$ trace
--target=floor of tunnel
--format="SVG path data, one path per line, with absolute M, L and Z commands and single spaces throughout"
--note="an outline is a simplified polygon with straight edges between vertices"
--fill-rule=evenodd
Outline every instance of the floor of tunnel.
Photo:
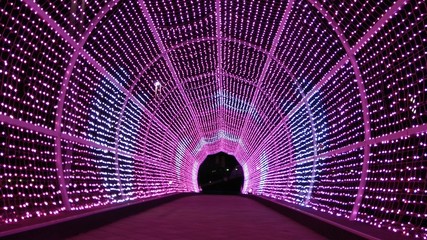
M 300 240 L 307 239 L 327 239 L 312 230 L 273 210 L 253 200 L 239 196 L 221 195 L 196 195 L 182 198 L 127 218 L 122 219 L 110 224 L 72 237 L 67 239 L 73 240 L 100 239 L 104 240 L 133 239 L 296 239 Z

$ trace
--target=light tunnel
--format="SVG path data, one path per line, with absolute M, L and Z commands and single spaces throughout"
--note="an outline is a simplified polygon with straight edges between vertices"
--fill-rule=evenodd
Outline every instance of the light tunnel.
M 11 225 L 35 219 L 42 221 L 52 215 L 83 211 L 180 192 L 198 192 L 197 175 L 199 166 L 208 155 L 223 152 L 235 156 L 243 168 L 245 177 L 242 194 L 260 195 L 293 205 L 382 228 L 410 237 L 427 239 L 427 119 L 426 2 L 421 0 L 367 1 L 294 0 L 280 1 L 197 1 L 143 0 L 61 1 L 5 0 L 1 9 L 0 157 L 0 225 Z

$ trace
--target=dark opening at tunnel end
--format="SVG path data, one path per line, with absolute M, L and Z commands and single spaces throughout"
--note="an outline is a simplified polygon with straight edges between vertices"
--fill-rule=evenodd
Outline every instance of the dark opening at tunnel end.
M 222 152 L 216 154 L 210 155 L 204 160 L 199 169 L 198 176 L 198 183 L 201 189 L 201 193 L 206 194 L 240 194 L 243 186 L 244 180 L 244 176 L 242 166 L 238 162 L 234 156 Z

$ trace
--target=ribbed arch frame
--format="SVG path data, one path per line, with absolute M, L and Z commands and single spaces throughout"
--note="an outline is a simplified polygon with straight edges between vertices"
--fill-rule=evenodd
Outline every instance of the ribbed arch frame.
M 291 0 L 285 13 L 275 38 L 272 49 L 268 51 L 259 46 L 240 40 L 229 38 L 222 38 L 220 35 L 216 37 L 190 40 L 179 44 L 169 49 L 164 48 L 160 55 L 154 59 L 151 63 L 142 69 L 138 75 L 132 82 L 132 86 L 126 93 L 126 98 L 121 110 L 116 135 L 116 153 L 115 157 L 118 170 L 118 138 L 123 114 L 127 103 L 131 97 L 131 93 L 141 75 L 159 59 L 164 57 L 171 51 L 180 47 L 197 42 L 214 40 L 218 42 L 225 41 L 233 42 L 256 49 L 266 55 L 268 60 L 273 60 L 280 64 L 283 70 L 288 71 L 284 64 L 274 57 L 274 50 L 288 16 L 289 12 L 292 7 L 293 1 Z M 75 48 L 74 54 L 72 55 L 69 66 L 64 77 L 57 113 L 57 117 L 55 131 L 60 133 L 61 129 L 63 103 L 64 103 L 66 91 L 70 77 L 78 56 L 80 55 L 89 36 L 101 20 L 120 0 L 113 0 L 105 6 L 92 21 L 89 28 L 85 32 L 79 43 L 75 43 L 60 27 L 55 27 L 58 31 L 62 32 L 62 36 Z M 365 140 L 370 140 L 370 128 L 366 96 L 360 72 L 354 55 L 354 51 L 349 45 L 337 23 L 331 18 L 318 1 L 308 0 L 327 20 L 339 38 L 349 58 L 355 72 L 362 104 L 364 120 Z M 367 175 L 369 154 L 369 147 L 365 147 L 362 176 L 358 195 L 353 212 L 352 219 L 356 218 L 358 206 L 363 195 L 363 190 Z M 57 156 L 58 177 L 61 182 L 59 186 L 64 186 L 62 190 L 65 207 L 69 210 L 69 205 L 65 187 L 63 180 L 60 142 L 62 138 L 58 137 L 56 146 Z M 309 104 L 306 100 L 307 98 L 298 85 L 299 92 L 303 97 L 303 101 L 310 118 L 310 124 L 313 136 L 314 150 L 314 155 L 317 156 L 317 150 L 316 135 Z M 262 74 L 256 86 L 256 91 L 252 99 L 254 101 L 258 94 L 262 80 L 269 65 L 269 61 L 267 61 Z M 35 4 L 29 0 L 25 2 L 47 19 L 48 15 L 43 15 L 43 11 Z M 144 13 L 147 19 L 148 12 L 143 1 L 138 1 L 142 8 L 145 9 Z M 402 6 L 406 2 L 402 0 L 396 3 L 397 7 Z M 243 126 L 242 132 L 246 129 L 247 120 Z M 315 169 L 316 161 L 313 161 L 313 174 Z M 220 7 L 220 1 L 216 0 L 216 6 Z M 120 174 L 118 174 L 120 190 L 121 189 Z M 306 198 L 310 199 L 311 189 Z M 180 85 L 179 81 L 175 79 L 176 84 Z M 254 105 L 250 104 L 251 108 Z
M 334 30 L 339 38 L 341 43 L 344 48 L 352 66 L 354 71 L 357 82 L 362 108 L 364 127 L 364 133 L 365 141 L 371 139 L 370 132 L 370 124 L 368 104 L 366 97 L 365 89 L 363 81 L 354 53 L 351 48 L 340 27 L 328 14 L 318 2 L 313 0 L 308 0 L 323 16 L 327 20 Z M 355 203 L 353 209 L 351 220 L 353 220 L 356 218 L 359 207 L 363 194 L 366 182 L 366 178 L 368 173 L 368 164 L 370 151 L 370 147 L 365 147 L 364 152 L 363 165 L 361 179 L 358 192 Z M 317 155 L 317 151 L 315 148 L 315 155 Z M 313 166 L 313 175 L 315 170 Z M 311 184 L 310 191 L 311 192 L 312 185 Z M 307 198 L 310 198 L 310 193 Z M 313 164 L 314 167 L 317 164 Z
M 82 54 L 83 48 L 89 36 L 101 20 L 120 0 L 113 0 L 105 6 L 91 22 L 89 28 L 85 31 L 81 40 L 77 43 L 72 40 L 60 27 L 55 25 L 53 21 L 49 21 L 49 16 L 42 11 L 36 4 L 29 0 L 25 0 L 26 4 L 30 6 L 51 24 L 75 49 L 66 72 L 63 83 L 57 113 L 56 127 L 54 131 L 60 132 L 63 104 L 69 79 L 73 68 L 79 55 Z M 137 77 L 132 82 L 132 87 L 126 92 L 126 99 L 121 111 L 116 136 L 116 160 L 118 151 L 118 136 L 124 110 L 127 103 L 131 97 L 131 93 L 137 82 L 143 73 L 159 59 L 164 57 L 171 51 L 180 47 L 197 42 L 214 40 L 218 42 L 225 41 L 234 42 L 249 47 L 253 48 L 267 55 L 268 59 L 275 61 L 280 64 L 284 71 L 288 71 L 284 64 L 274 57 L 273 53 L 277 43 L 273 45 L 272 49 L 268 51 L 259 46 L 240 40 L 229 38 L 225 38 L 218 36 L 207 38 L 195 39 L 184 42 L 168 49 L 164 49 L 159 56 L 154 59 L 151 63 L 142 69 Z M 334 21 L 317 1 L 308 0 L 327 20 L 339 38 L 349 58 L 355 72 L 361 98 L 364 117 L 365 140 L 370 139 L 370 132 L 368 111 L 365 91 L 361 77 L 354 54 L 355 50 L 352 49 L 345 38 L 338 24 Z M 362 197 L 365 179 L 367 175 L 367 167 L 364 167 L 360 189 L 361 193 L 358 194 L 358 200 Z M 60 158 L 60 136 L 57 139 L 57 155 L 59 159 L 57 159 L 58 165 L 58 169 L 62 169 L 62 164 Z M 287 9 L 281 24 L 281 30 L 294 1 L 290 1 L 288 4 L 289 9 Z M 303 96 L 304 101 L 312 123 L 312 117 L 309 105 L 304 94 L 300 92 Z M 367 166 L 367 160 L 369 157 L 369 148 L 365 148 L 364 166 Z M 254 101 L 260 88 L 259 84 L 263 77 L 261 77 L 256 87 L 256 91 L 254 95 L 253 99 Z M 316 135 L 313 123 L 311 124 L 314 142 L 316 146 Z M 394 8 L 399 8 L 406 2 L 402 0 L 396 3 Z M 281 34 L 279 30 L 273 42 L 277 42 L 278 38 Z M 146 8 L 144 2 L 140 1 L 142 8 Z M 269 61 L 264 68 L 265 71 L 268 67 Z M 242 131 L 245 129 L 247 121 L 246 120 Z M 220 1 L 217 0 L 217 6 L 220 6 Z M 177 86 L 181 84 L 175 79 Z M 317 155 L 315 146 L 314 147 L 315 155 Z M 356 202 L 360 205 L 360 199 Z M 63 203 L 67 206 L 67 200 Z M 146 10 L 143 13 L 148 14 Z M 60 184 L 62 187 L 66 184 Z M 59 177 L 60 181 L 63 177 Z M 383 22 L 381 19 L 379 22 Z M 65 197 L 65 200 L 69 198 Z

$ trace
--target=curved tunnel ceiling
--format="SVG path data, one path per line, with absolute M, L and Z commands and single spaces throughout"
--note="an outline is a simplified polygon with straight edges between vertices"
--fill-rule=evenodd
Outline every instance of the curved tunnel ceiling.
M 9 223 L 28 218 L 87 208 L 174 192 L 197 191 L 197 169 L 207 155 L 222 151 L 234 155 L 244 168 L 245 182 L 243 191 L 264 195 L 378 226 L 388 227 L 412 236 L 426 236 L 426 125 L 426 6 L 425 1 L 357 1 L 345 2 L 305 0 L 301 1 L 125 1 L 77 2 L 24 0 L 7 2 L 2 9 L 2 74 L 0 117 L 3 130 L 2 145 L 8 147 L 0 153 L 6 159 L 1 172 L 4 213 L 0 220 Z

